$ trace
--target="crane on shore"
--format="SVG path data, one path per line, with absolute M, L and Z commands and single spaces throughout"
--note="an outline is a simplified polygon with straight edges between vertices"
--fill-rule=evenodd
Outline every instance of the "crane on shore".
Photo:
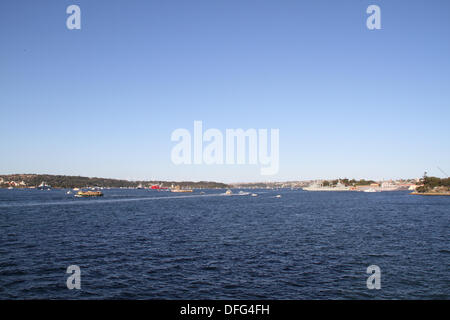
M 448 178 L 449 177 L 447 173 L 444 171 L 438 166 L 436 167 Z

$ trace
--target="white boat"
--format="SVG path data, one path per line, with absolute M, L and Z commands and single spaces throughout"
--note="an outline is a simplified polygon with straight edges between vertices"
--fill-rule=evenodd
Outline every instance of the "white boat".
M 231 195 L 232 193 L 233 192 L 229 189 L 224 193 L 227 195 Z
M 70 190 L 65 193 L 67 194 L 72 194 L 72 192 Z
M 46 183 L 44 180 L 37 188 L 37 189 L 42 190 L 50 190 L 51 188 L 51 186 L 46 184 Z
M 251 196 L 253 197 L 257 197 L 259 195 L 255 193 L 252 193 Z
M 368 188 L 370 189 L 363 190 L 363 192 L 374 193 L 372 192 L 376 192 L 378 191 L 373 188 Z
M 281 195 L 276 195 L 275 198 L 281 198 Z

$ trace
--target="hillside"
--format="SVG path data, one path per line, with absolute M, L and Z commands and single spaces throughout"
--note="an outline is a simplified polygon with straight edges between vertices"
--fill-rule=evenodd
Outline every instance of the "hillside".
M 199 188 L 226 188 L 229 186 L 222 183 L 202 181 L 198 182 L 182 181 L 184 182 L 168 181 L 133 181 L 114 179 L 91 177 L 74 176 L 39 174 L 12 174 L 10 175 L 0 175 L 0 188 L 6 188 L 10 187 L 23 188 L 35 187 L 44 181 L 54 188 L 69 188 L 100 187 L 109 187 L 113 188 L 128 187 L 136 187 L 141 184 L 142 186 L 147 187 L 156 184 L 161 184 L 164 186 L 169 187 L 172 185 L 178 185 L 182 187 Z

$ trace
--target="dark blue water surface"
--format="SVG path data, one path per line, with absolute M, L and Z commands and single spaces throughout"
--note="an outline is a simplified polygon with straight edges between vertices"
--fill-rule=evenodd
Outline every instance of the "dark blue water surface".
M 396 299 L 450 299 L 450 197 L 411 196 L 406 192 L 363 193 L 351 192 L 310 192 L 290 190 L 258 190 L 259 197 L 219 195 L 225 190 L 210 190 L 205 193 L 181 194 L 143 190 L 104 190 L 104 197 L 96 199 L 77 199 L 61 190 L 0 190 L 0 299 L 33 299 L 38 298 L 75 299 L 79 298 L 98 299 L 110 298 L 141 299 L 357 299 L 375 298 Z M 368 290 L 366 286 L 366 268 L 373 263 L 381 268 L 381 290 Z M 78 265 L 81 269 L 81 290 L 69 290 L 66 286 L 68 265 Z

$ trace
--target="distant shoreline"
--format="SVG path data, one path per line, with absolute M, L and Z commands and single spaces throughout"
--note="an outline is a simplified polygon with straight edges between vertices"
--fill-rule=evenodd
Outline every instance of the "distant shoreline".
M 230 186 L 224 183 L 209 181 L 162 181 L 158 180 L 148 181 L 132 181 L 120 179 L 91 177 L 41 174 L 10 174 L 8 175 L 0 175 L 0 188 L 7 188 L 11 187 L 18 188 L 33 188 L 38 187 L 41 183 L 45 183 L 49 187 L 56 189 L 87 188 L 93 187 L 116 188 L 148 188 L 153 186 L 166 187 L 172 187 L 179 186 L 182 188 L 194 188 L 198 189 L 205 188 L 227 188 Z
M 409 194 L 413 195 L 417 195 L 432 196 L 450 196 L 450 191 L 449 193 L 435 192 L 423 192 L 425 193 L 417 192 L 413 192 Z

